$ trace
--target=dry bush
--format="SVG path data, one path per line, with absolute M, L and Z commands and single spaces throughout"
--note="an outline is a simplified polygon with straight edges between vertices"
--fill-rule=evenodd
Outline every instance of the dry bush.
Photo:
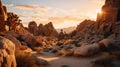
M 60 50 L 57 54 L 57 55 L 66 56 L 71 56 L 73 53 L 72 49 L 64 49 Z
M 17 67 L 38 67 L 36 64 L 36 62 L 34 58 L 31 54 L 24 53 L 23 51 L 17 50 L 16 53 L 16 57 Z
M 43 52 L 43 48 L 39 47 L 35 47 L 33 48 L 35 52 L 36 51 L 38 53 L 39 53 Z
M 112 65 L 114 64 L 112 62 L 115 60 L 116 56 L 112 55 L 111 55 L 108 53 L 101 53 L 103 54 L 97 57 L 92 61 L 93 63 L 93 67 L 114 67 Z

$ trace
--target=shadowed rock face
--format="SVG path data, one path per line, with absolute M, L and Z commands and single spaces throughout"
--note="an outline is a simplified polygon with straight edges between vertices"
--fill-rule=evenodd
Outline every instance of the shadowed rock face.
M 119 40 L 120 36 L 119 38 L 120 32 L 120 0 L 106 0 L 105 3 L 102 8 L 102 13 L 99 13 L 97 19 L 96 19 L 97 21 L 95 22 L 90 20 L 86 20 L 82 22 L 78 25 L 76 29 L 76 33 L 75 37 L 80 37 L 80 40 L 84 40 L 88 42 L 92 40 L 96 40 L 98 41 L 103 38 L 105 38 L 111 35 L 111 34 L 115 34 L 115 35 Z M 98 39 L 98 40 L 96 39 L 97 37 Z
M 28 26 L 29 28 L 28 27 L 29 31 L 30 32 L 34 35 L 37 35 L 38 32 L 36 31 L 38 30 L 37 25 L 35 21 L 31 21 L 33 22 L 30 22 Z
M 113 22 L 120 21 L 120 0 L 106 0 L 105 2 L 105 6 L 104 4 L 102 8 L 102 13 L 98 13 L 97 22 L 102 22 L 100 21 L 104 22 L 102 21 L 107 22 Z
M 0 1 L 0 32 L 3 31 L 5 31 L 5 26 L 4 21 L 6 20 L 7 16 L 7 11 L 5 6 L 3 6 L 1 0 Z
M 94 27 L 95 31 L 103 33 L 105 32 L 109 32 L 115 29 L 111 28 L 114 27 L 117 25 L 118 27 L 117 23 L 118 24 L 120 20 L 120 0 L 106 0 L 105 3 L 102 8 L 102 12 L 100 13 L 98 13 L 95 25 Z

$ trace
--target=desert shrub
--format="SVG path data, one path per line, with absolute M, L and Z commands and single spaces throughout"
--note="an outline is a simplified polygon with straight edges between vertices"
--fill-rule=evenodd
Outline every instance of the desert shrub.
M 71 56 L 73 53 L 74 52 L 70 49 L 64 49 L 60 50 L 57 54 L 57 55 L 64 56 Z
M 43 52 L 43 48 L 39 47 L 34 47 L 34 52 L 35 50 L 38 54 L 39 53 Z
M 117 56 L 111 55 L 108 53 L 101 53 L 103 54 L 94 59 L 93 63 L 93 67 L 114 67 L 112 65 L 114 64 L 112 63 L 115 59 L 116 57 Z
M 44 52 L 48 52 L 52 50 L 52 48 L 44 48 L 43 50 Z
M 15 55 L 16 57 L 17 67 L 37 67 L 36 62 L 34 58 L 31 54 L 27 54 L 19 50 L 17 50 Z
M 57 53 L 59 51 L 57 49 L 53 49 L 52 48 L 51 53 Z

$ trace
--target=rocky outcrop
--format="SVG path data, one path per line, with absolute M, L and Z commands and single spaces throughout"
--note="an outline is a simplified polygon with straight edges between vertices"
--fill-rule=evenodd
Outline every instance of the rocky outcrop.
M 16 25 L 14 29 L 16 30 L 14 31 L 22 35 L 31 34 L 29 31 L 24 28 L 24 26 L 20 23 Z
M 28 28 L 29 32 L 33 34 L 34 35 L 38 35 L 38 31 L 36 30 L 38 30 L 37 25 L 35 21 L 33 21 L 29 23 Z
M 4 37 L 12 41 L 15 45 L 16 50 L 20 49 L 21 45 L 20 41 L 16 39 L 16 38 L 11 35 L 5 35 Z
M 95 21 L 87 20 L 84 21 L 80 23 L 77 27 L 75 31 L 76 31 L 75 34 L 74 38 L 79 38 L 79 40 L 86 41 L 90 43 L 98 42 L 103 39 L 108 37 L 112 34 L 115 34 L 115 37 L 118 39 L 120 39 L 119 34 L 120 36 L 120 26 L 119 28 L 120 24 L 120 1 L 118 0 L 106 0 L 105 4 L 102 8 L 102 13 L 99 13 L 97 17 L 96 22 Z
M 33 48 L 37 46 L 42 46 L 41 42 L 36 39 L 35 36 L 34 36 L 30 34 L 26 34 L 28 35 L 24 35 L 20 38 L 25 42 L 26 42 L 29 47 Z
M 5 38 L 0 36 L 0 67 L 16 67 L 15 53 L 15 44 L 9 40 Z
M 44 36 L 45 36 L 44 29 L 44 25 L 43 24 L 39 24 L 38 29 L 38 34 Z
M 120 21 L 120 7 L 119 3 L 120 5 L 120 0 L 106 0 L 105 5 L 103 5 L 101 13 L 98 13 L 95 25 L 95 31 L 100 32 L 110 32 L 111 29 L 114 24 L 119 23 L 118 21 Z
M 89 20 L 85 20 L 79 24 L 76 29 L 77 34 L 80 34 L 85 35 L 87 33 L 92 33 L 94 31 L 92 31 L 94 23 L 96 22 L 94 21 Z
M 91 39 L 95 39 L 96 38 L 95 35 L 96 37 L 95 33 L 96 34 L 94 30 L 94 27 L 95 21 L 88 20 L 84 20 L 84 21 L 80 23 L 77 27 L 75 31 L 75 32 L 74 36 L 75 34 L 74 38 L 79 38 L 81 40 L 85 40 L 86 41 L 90 40 L 91 42 Z M 94 36 L 91 38 L 89 37 Z
M 4 22 L 7 18 L 7 11 L 5 6 L 3 6 L 1 0 L 0 1 L 0 32 L 5 31 L 5 26 Z
M 44 26 L 40 24 L 39 27 L 38 32 L 39 30 L 39 33 L 46 36 L 50 36 L 57 37 L 58 35 L 58 33 L 54 27 L 51 21 L 50 23 L 49 23 L 45 25 Z
M 102 9 L 102 13 L 99 13 L 97 18 L 97 22 L 113 22 L 120 21 L 120 7 L 119 3 L 120 5 L 120 0 L 107 0 L 105 1 L 105 5 L 103 5 Z
M 95 43 L 94 44 L 88 45 L 83 45 L 80 47 L 74 49 L 74 56 L 89 56 L 93 55 L 98 52 L 100 48 L 99 44 Z

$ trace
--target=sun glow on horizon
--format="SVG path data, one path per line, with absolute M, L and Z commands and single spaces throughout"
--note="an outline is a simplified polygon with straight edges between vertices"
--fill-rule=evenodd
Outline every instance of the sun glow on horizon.
M 3 2 L 3 4 L 5 4 L 7 8 L 7 11 L 15 13 L 19 15 L 20 19 L 21 19 L 24 26 L 27 28 L 30 21 L 34 21 L 38 24 L 37 25 L 41 24 L 39 23 L 46 24 L 50 22 L 53 22 L 54 27 L 57 28 L 65 28 L 73 26 L 76 26 L 81 22 L 86 19 L 90 19 L 95 21 L 97 17 L 97 14 L 100 13 L 100 14 L 102 13 L 101 8 L 104 3 L 104 0 L 90 0 L 92 1 L 84 0 L 60 0 L 62 1 L 56 0 L 51 1 L 49 0 L 34 0 L 34 2 L 32 2 L 32 0 L 28 1 L 30 0 L 21 0 L 15 1 L 17 0 L 8 1 L 2 0 Z
M 101 11 L 103 10 L 99 9 L 98 8 L 97 13 L 101 14 L 103 12 Z

